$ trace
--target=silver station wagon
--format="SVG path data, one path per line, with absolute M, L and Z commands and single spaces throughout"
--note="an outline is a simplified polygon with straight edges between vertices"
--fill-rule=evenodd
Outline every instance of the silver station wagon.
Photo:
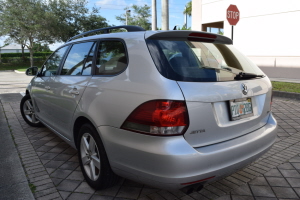
M 39 71 L 36 67 L 29 68 L 25 74 L 34 76 L 20 105 L 23 118 L 31 126 L 46 126 L 77 150 L 83 175 L 90 186 L 96 189 L 103 189 L 114 185 L 120 176 L 139 182 L 161 188 L 177 189 L 193 185 L 202 185 L 228 175 L 252 162 L 270 149 L 276 138 L 277 124 L 271 112 L 272 98 L 272 86 L 270 80 L 259 68 L 232 46 L 232 40 L 220 35 L 196 31 L 148 31 L 136 26 L 120 26 L 94 30 L 80 34 L 72 38 L 58 49 L 48 58 Z M 124 28 L 127 32 L 116 32 L 111 30 Z

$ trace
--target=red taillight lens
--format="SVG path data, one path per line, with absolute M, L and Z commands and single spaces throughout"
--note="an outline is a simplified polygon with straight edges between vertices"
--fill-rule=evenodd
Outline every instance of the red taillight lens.
M 129 130 L 142 133 L 154 135 L 178 135 L 183 134 L 187 127 L 189 122 L 187 110 L 186 105 L 184 101 L 159 100 L 155 100 L 144 103 L 138 107 L 130 114 L 121 127 L 123 129 Z
M 216 39 L 217 37 L 217 36 L 213 34 L 199 33 L 192 33 L 188 35 L 190 36 L 188 37 L 194 37 L 203 38 L 207 38 Z
M 203 33 L 193 33 L 189 34 L 189 35 L 187 39 L 190 41 L 194 41 L 207 42 L 214 42 L 217 37 L 216 35 Z
M 214 176 L 200 180 L 192 182 L 185 183 L 181 183 L 181 185 L 189 185 L 197 183 L 206 181 L 210 179 L 215 178 L 215 176 Z

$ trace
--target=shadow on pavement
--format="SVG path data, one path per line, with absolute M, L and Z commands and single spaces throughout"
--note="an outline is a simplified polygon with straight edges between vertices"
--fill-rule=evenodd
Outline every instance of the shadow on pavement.
M 0 98 L 1 102 L 20 102 L 22 98 L 22 95 L 19 93 L 7 93 L 3 94 L 0 94 Z

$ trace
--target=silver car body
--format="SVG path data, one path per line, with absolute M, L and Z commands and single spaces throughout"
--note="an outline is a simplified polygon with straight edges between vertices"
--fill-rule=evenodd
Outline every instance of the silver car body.
M 38 119 L 50 128 L 76 149 L 74 133 L 80 120 L 88 120 L 96 127 L 104 145 L 112 169 L 116 174 L 129 179 L 164 188 L 180 188 L 190 184 L 205 181 L 212 181 L 231 173 L 245 166 L 256 159 L 268 150 L 275 141 L 277 125 L 272 115 L 270 106 L 272 86 L 269 80 L 266 76 L 262 78 L 237 81 L 213 82 L 188 82 L 171 80 L 161 75 L 154 63 L 144 39 L 159 33 L 148 31 L 147 32 L 115 33 L 92 36 L 87 39 L 92 40 L 98 40 L 110 38 L 121 38 L 124 42 L 127 49 L 128 63 L 126 70 L 115 76 L 65 76 L 35 77 L 27 89 L 33 100 Z M 189 125 L 184 135 L 164 137 L 142 134 L 126 130 L 120 128 L 132 111 L 145 102 L 157 99 L 181 100 L 186 102 L 189 118 Z M 229 120 L 227 102 L 233 99 L 248 98 L 252 98 L 253 116 L 234 121 Z M 247 86 L 248 94 L 243 94 L 242 83 Z M 87 40 L 83 38 L 68 43 L 74 43 Z M 258 68 L 259 73 L 263 74 Z

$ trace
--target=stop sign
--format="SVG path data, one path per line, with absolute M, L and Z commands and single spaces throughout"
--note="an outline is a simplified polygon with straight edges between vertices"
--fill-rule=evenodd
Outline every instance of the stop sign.
M 231 5 L 227 8 L 226 17 L 230 25 L 236 25 L 238 23 L 240 15 L 240 13 L 236 5 Z

